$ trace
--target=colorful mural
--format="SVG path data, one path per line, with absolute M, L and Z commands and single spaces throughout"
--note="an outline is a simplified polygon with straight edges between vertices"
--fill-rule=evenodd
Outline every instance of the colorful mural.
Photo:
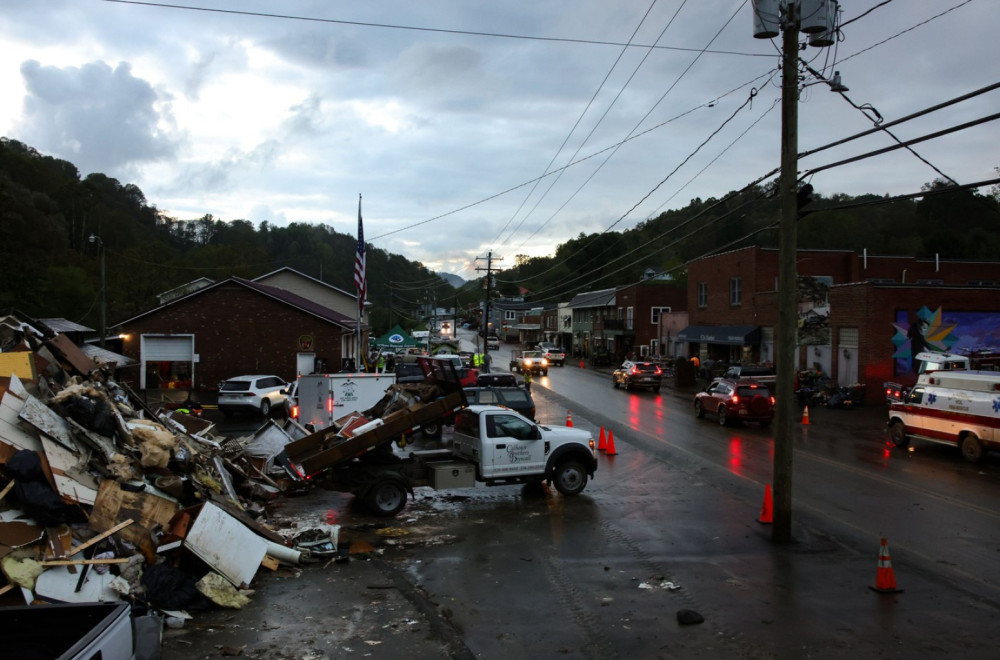
M 946 312 L 940 307 L 933 311 L 925 306 L 914 313 L 907 310 L 897 310 L 894 326 L 896 332 L 892 339 L 895 349 L 893 356 L 896 374 L 911 371 L 913 367 L 913 356 L 924 350 L 953 352 L 968 355 L 978 352 L 1000 352 L 1000 314 L 993 312 Z

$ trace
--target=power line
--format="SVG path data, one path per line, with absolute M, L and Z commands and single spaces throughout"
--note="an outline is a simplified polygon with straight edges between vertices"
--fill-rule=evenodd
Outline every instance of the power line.
M 674 46 L 651 46 L 643 44 L 624 44 L 620 42 L 559 37 L 551 37 L 492 32 L 451 29 L 335 19 L 273 13 L 191 6 L 169 3 L 147 2 L 136 0 L 99 0 L 104 2 L 138 6 L 229 15 L 237 15 L 261 18 L 298 21 L 383 29 L 509 39 L 577 44 L 611 46 L 654 47 L 658 49 L 685 52 L 698 52 L 700 49 Z M 719 50 L 708 52 L 715 54 L 749 57 L 761 57 L 761 54 Z

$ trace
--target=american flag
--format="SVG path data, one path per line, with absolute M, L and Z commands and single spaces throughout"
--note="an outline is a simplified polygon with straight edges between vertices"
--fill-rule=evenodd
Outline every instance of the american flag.
M 366 280 L 366 250 L 363 232 L 361 208 L 361 198 L 359 195 L 358 226 L 358 238 L 354 274 L 354 279 L 358 294 L 358 304 L 359 320 L 362 320 L 367 287 Z

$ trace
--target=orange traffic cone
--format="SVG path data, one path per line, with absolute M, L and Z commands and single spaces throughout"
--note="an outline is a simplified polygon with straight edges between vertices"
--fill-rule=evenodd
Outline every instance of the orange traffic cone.
M 606 455 L 611 456 L 617 455 L 614 442 L 613 433 L 611 430 L 608 430 L 607 442 Z
M 566 424 L 564 424 L 568 427 L 573 427 L 573 424 L 571 414 L 569 410 L 567 410 Z
M 809 416 L 808 405 L 805 405 L 803 415 L 801 423 L 803 425 L 808 425 L 810 424 L 809 420 Z
M 880 593 L 898 593 L 904 590 L 897 588 L 897 584 L 892 566 L 886 538 L 881 539 L 877 568 L 876 584 L 869 588 Z
M 581 359 L 579 365 L 580 368 L 583 369 L 585 368 L 585 363 L 583 359 Z
M 605 434 L 605 430 L 603 425 L 600 430 L 599 439 L 597 449 L 600 451 L 606 451 L 607 447 L 607 442 Z
M 769 524 L 773 523 L 773 498 L 770 484 L 765 485 L 765 495 L 760 515 L 757 522 L 764 524 Z

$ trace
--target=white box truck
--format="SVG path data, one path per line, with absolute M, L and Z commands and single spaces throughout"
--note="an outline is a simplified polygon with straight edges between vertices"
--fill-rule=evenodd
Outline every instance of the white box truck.
M 301 376 L 298 381 L 295 395 L 297 400 L 293 409 L 298 408 L 297 422 L 316 431 L 329 427 L 334 421 L 354 412 L 360 412 L 370 409 L 385 395 L 387 389 L 396 383 L 395 373 L 337 373 L 335 374 L 314 374 Z

